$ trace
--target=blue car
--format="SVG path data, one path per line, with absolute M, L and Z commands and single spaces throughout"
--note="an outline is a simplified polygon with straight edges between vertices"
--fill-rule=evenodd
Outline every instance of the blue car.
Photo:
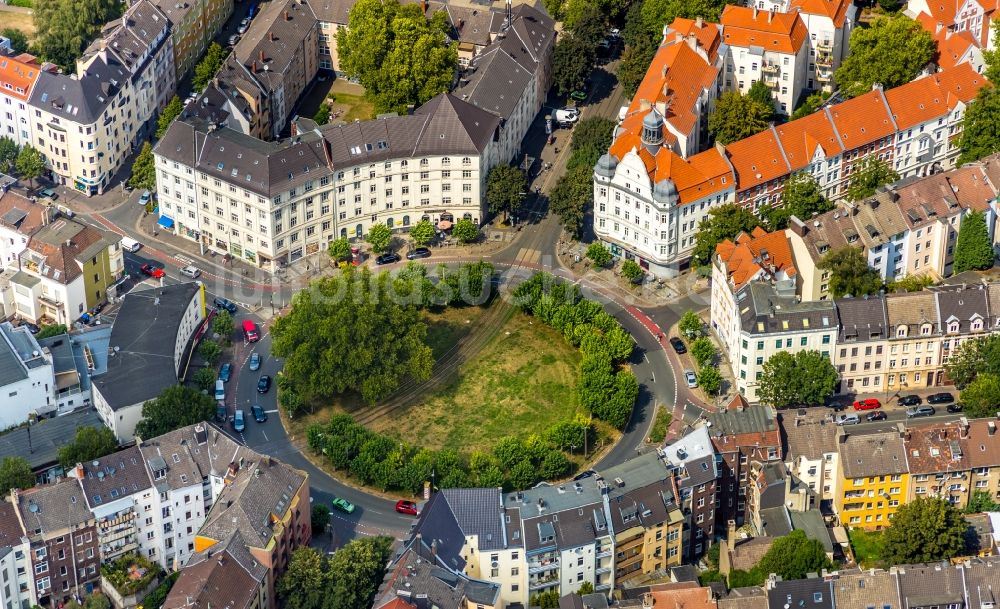
M 221 367 L 219 375 L 219 379 L 224 382 L 228 382 L 231 376 L 232 366 L 230 363 L 225 363 Z
M 235 415 L 233 421 L 233 427 L 236 432 L 241 433 L 245 430 L 245 415 L 243 409 L 239 409 L 235 411 Z

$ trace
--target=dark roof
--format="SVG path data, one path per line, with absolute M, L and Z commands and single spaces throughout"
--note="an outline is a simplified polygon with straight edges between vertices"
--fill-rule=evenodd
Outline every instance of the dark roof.
M 163 41 L 157 41 L 158 36 L 166 34 L 170 26 L 165 13 L 149 0 L 138 0 L 129 7 L 122 17 L 106 24 L 102 29 L 101 39 L 95 40 L 85 52 L 84 59 L 103 50 L 113 54 L 115 58 L 133 73 L 141 72 L 145 64 L 152 60 L 152 56 L 157 50 L 154 46 L 162 47 Z
M 163 604 L 163 609 L 188 609 L 193 606 L 202 607 L 214 606 L 226 609 L 243 609 L 255 606 L 260 587 L 265 584 L 267 569 L 253 559 L 238 533 L 234 533 L 222 544 L 217 544 L 209 550 L 194 555 L 181 571 Z
M 74 123 L 87 124 L 98 121 L 108 106 L 116 97 L 126 79 L 130 78 L 130 72 L 115 57 L 97 57 L 80 77 L 41 71 L 37 81 L 31 92 L 30 105 L 42 108 L 60 118 Z
M 964 604 L 964 587 L 962 573 L 959 568 L 953 567 L 946 563 L 928 565 L 912 565 L 895 567 L 899 589 L 905 607 L 913 609 L 935 606 L 946 606 L 953 603 L 958 603 L 960 607 Z
M 751 335 L 760 335 L 793 331 L 805 331 L 818 332 L 826 330 L 836 332 L 838 327 L 837 312 L 832 301 L 818 301 L 796 302 L 796 298 L 780 296 L 771 284 L 764 282 L 753 281 L 737 293 L 737 301 L 741 303 L 741 328 Z
M 199 423 L 178 429 L 148 440 L 143 439 L 139 447 L 149 472 L 159 490 L 188 488 L 212 477 L 221 478 L 228 477 L 230 464 L 238 464 L 241 459 L 247 461 L 256 460 L 260 456 L 209 424 Z M 155 479 L 155 472 L 165 469 L 167 474 L 160 480 Z
M 409 605 L 421 609 L 464 607 L 466 598 L 472 605 L 491 606 L 496 604 L 500 590 L 500 585 L 471 578 L 461 572 L 446 567 L 425 543 L 415 541 L 404 549 L 388 568 L 383 582 L 372 606 L 377 609 L 388 605 L 397 599 L 402 599 Z
M 67 284 L 83 274 L 83 263 L 89 260 L 105 249 L 120 241 L 121 237 L 117 234 L 107 233 L 85 224 L 64 218 L 60 218 L 42 227 L 31 236 L 27 247 L 32 251 L 44 256 L 44 263 L 36 274 Z M 22 259 L 34 257 L 26 250 L 21 255 Z
M 445 489 L 439 493 L 445 497 L 457 523 L 465 536 L 478 536 L 478 550 L 484 551 L 502 548 L 504 542 L 499 512 L 502 502 L 500 490 L 493 488 L 473 488 L 471 489 Z
M 466 564 L 462 552 L 465 542 L 465 537 L 452 511 L 448 501 L 443 493 L 435 493 L 420 513 L 411 541 L 421 537 L 428 546 L 433 546 L 440 560 L 443 564 L 456 571 L 463 571 Z
M 596 538 L 610 534 L 605 523 L 603 531 L 598 529 L 598 523 L 603 522 L 603 504 L 595 503 L 568 510 L 524 520 L 524 548 L 529 552 L 545 548 L 570 549 L 593 543 Z
M 708 414 L 707 419 L 711 424 L 710 432 L 714 436 L 718 434 L 733 435 L 768 432 L 778 430 L 774 412 L 770 407 L 762 406 L 752 406 L 740 410 L 736 409 L 724 410 Z
M 839 342 L 865 341 L 888 338 L 888 318 L 884 298 L 879 297 L 865 298 L 844 298 L 836 300 L 835 304 L 840 322 Z
M 2 501 L 0 504 L 0 548 L 8 548 L 15 545 L 18 545 L 25 534 L 23 527 L 18 519 L 14 505 L 8 501 Z
M 777 414 L 782 437 L 783 453 L 787 461 L 803 457 L 813 460 L 821 459 L 823 454 L 836 452 L 837 448 L 836 440 L 838 427 L 830 420 L 830 410 L 824 407 L 815 407 L 781 412 Z
M 200 284 L 194 282 L 129 292 L 123 300 L 112 328 L 110 348 L 115 354 L 108 358 L 108 371 L 96 381 L 95 386 L 113 410 L 131 406 L 156 397 L 167 387 L 177 384 L 178 380 L 174 358 L 174 347 L 184 313 L 201 288 Z
M 834 609 L 833 597 L 831 583 L 821 578 L 811 578 L 806 579 L 787 581 L 775 581 L 773 588 L 769 589 L 767 596 L 769 609 L 782 609 L 786 607 L 806 609 Z
M 23 380 L 28 378 L 27 370 L 21 357 L 15 350 L 16 347 L 9 342 L 7 337 L 8 333 L 7 329 L 13 330 L 12 326 L 8 323 L 4 322 L 3 330 L 0 330 L 0 387 Z
M 908 466 L 904 441 L 896 431 L 876 431 L 872 433 L 847 434 L 843 442 L 838 444 L 842 468 L 846 479 L 908 473 Z M 842 426 L 837 433 L 847 433 Z
M 973 559 L 964 565 L 966 585 L 970 609 L 978 609 L 989 606 L 997 607 L 1000 602 L 1000 559 L 995 556 L 978 559 Z
M 112 502 L 140 491 L 150 488 L 152 485 L 139 449 L 134 446 L 93 461 L 81 463 L 77 473 L 80 477 L 86 500 L 91 509 L 95 509 L 100 505 Z
M 37 534 L 47 535 L 61 530 L 73 528 L 93 520 L 93 516 L 87 507 L 81 488 L 77 480 L 69 478 L 64 478 L 53 484 L 37 486 L 19 493 L 17 499 L 19 513 L 29 536 Z
M 30 426 L 21 426 L 0 435 L 0 459 L 15 456 L 26 458 L 33 470 L 37 471 L 58 464 L 58 449 L 65 445 L 67 439 L 74 436 L 76 429 L 83 427 L 103 428 L 104 424 L 95 410 L 91 408 L 53 418 L 43 419 Z
M 270 91 L 278 90 L 283 84 L 294 58 L 301 52 L 310 53 L 318 53 L 318 49 L 302 49 L 312 30 L 317 27 L 318 21 L 309 4 L 295 0 L 266 2 L 246 33 L 233 50 L 233 55 L 246 67 L 256 64 L 256 79 Z M 286 104 L 291 105 L 296 100 L 286 100 Z
M 934 290 L 937 294 L 937 300 L 941 323 L 946 332 L 951 321 L 958 321 L 960 332 L 965 333 L 970 332 L 971 321 L 977 318 L 981 321 L 983 331 L 989 330 L 989 308 L 985 286 L 980 284 L 962 289 L 962 285 L 952 288 Z

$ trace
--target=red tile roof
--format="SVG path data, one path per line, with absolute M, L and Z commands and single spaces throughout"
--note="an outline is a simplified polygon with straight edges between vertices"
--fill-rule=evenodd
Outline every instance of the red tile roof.
M 734 243 L 727 239 L 717 246 L 716 252 L 726 267 L 728 277 L 737 291 L 741 288 L 761 271 L 762 253 L 766 251 L 768 265 L 773 265 L 775 272 L 784 271 L 788 276 L 793 276 L 797 273 L 788 239 L 783 231 L 767 232 L 758 226 L 751 234 L 741 233 Z
M 32 88 L 38 78 L 41 67 L 34 56 L 25 53 L 14 57 L 0 57 L 0 85 L 4 90 L 5 94 L 26 102 L 30 96 Z
M 802 13 L 826 16 L 831 19 L 835 27 L 839 28 L 843 26 L 848 9 L 851 4 L 850 0 L 792 0 L 789 7 L 789 12 L 794 12 L 797 10 Z
M 906 129 L 948 114 L 959 101 L 966 103 L 974 99 L 978 92 L 988 81 L 974 70 L 970 64 L 962 63 L 949 70 L 942 71 L 884 92 L 899 130 Z
M 736 173 L 739 189 L 743 189 L 761 184 L 786 175 L 793 170 L 788 164 L 785 158 L 775 129 L 767 129 L 762 132 L 748 138 L 730 144 L 725 148 Z
M 831 107 L 829 113 L 844 149 L 849 150 L 860 147 L 895 133 L 896 129 L 882 90 L 874 90 Z
M 685 38 L 694 34 L 700 47 L 706 51 L 710 60 L 714 60 L 722 38 L 722 32 L 719 24 L 706 22 L 699 18 L 695 20 L 677 17 L 669 27 L 664 41 L 676 40 L 678 34 Z
M 743 6 L 727 5 L 722 14 L 720 22 L 723 27 L 724 41 L 731 46 L 744 47 L 758 46 L 768 51 L 790 54 L 796 54 L 808 36 L 808 30 L 797 12 L 785 13 L 776 13 Z

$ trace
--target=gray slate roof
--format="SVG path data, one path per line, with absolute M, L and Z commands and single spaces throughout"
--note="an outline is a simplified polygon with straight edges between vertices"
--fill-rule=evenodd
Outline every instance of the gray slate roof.
M 804 609 L 834 609 L 834 604 L 831 583 L 821 578 L 806 579 L 787 581 L 777 581 L 767 594 L 769 609 L 783 609 L 787 605 L 791 607 L 800 607 Z
M 961 569 L 950 566 L 947 562 L 941 564 L 925 565 L 911 565 L 892 568 L 897 572 L 899 591 L 905 607 L 912 609 L 936 606 L 946 606 L 953 603 L 958 603 L 960 607 L 964 605 L 964 586 Z
M 179 489 L 199 484 L 210 477 L 225 478 L 230 464 L 239 462 L 241 458 L 247 459 L 256 458 L 257 454 L 240 444 L 211 425 L 202 423 L 187 426 L 148 440 L 143 439 L 139 447 L 151 477 L 157 469 L 166 468 L 166 476 L 162 479 L 153 479 L 158 490 Z
M 866 477 L 908 473 L 905 444 L 897 431 L 877 431 L 872 433 L 848 434 L 845 441 L 838 445 L 844 475 L 847 479 Z M 838 433 L 844 433 L 843 426 Z
M 112 502 L 137 492 L 150 488 L 152 484 L 141 453 L 138 447 L 133 446 L 96 460 L 81 463 L 80 482 L 85 494 L 85 499 L 92 510 L 100 505 Z
M 284 75 L 313 28 L 317 27 L 318 21 L 309 4 L 291 0 L 266 2 L 244 36 L 233 49 L 233 54 L 243 65 L 248 67 L 256 63 L 256 78 L 268 91 L 274 91 L 284 84 Z M 318 53 L 318 49 L 305 49 L 305 53 Z M 296 100 L 287 100 L 288 104 Z
M 200 289 L 199 284 L 193 282 L 131 292 L 125 296 L 113 325 L 110 344 L 112 350 L 118 349 L 115 355 L 108 358 L 108 371 L 96 381 L 96 385 L 113 410 L 137 404 L 156 397 L 167 387 L 177 384 L 178 380 L 174 365 L 174 345 L 183 313 Z M 142 378 L 142 383 L 133 382 Z
M 53 484 L 38 486 L 19 493 L 17 498 L 19 513 L 29 536 L 38 533 L 45 535 L 84 524 L 93 520 L 93 516 L 88 509 L 79 483 L 75 479 L 65 478 Z
M 838 342 L 870 341 L 884 338 L 888 336 L 888 317 L 884 297 L 872 297 L 870 298 L 845 298 L 836 300 L 835 304 L 840 322 L 840 328 Z
M 9 322 L 4 322 L 3 336 L 0 336 L 0 387 L 26 379 L 28 374 L 26 369 L 19 354 L 15 351 L 15 347 L 5 339 L 8 333 L 5 329 L 9 328 L 13 329 Z
M 413 540 L 390 564 L 373 604 L 373 609 L 378 609 L 399 598 L 420 609 L 463 607 L 466 600 L 475 605 L 492 606 L 496 604 L 500 590 L 500 585 L 471 578 L 461 572 L 444 566 L 439 557 L 435 557 L 429 547 L 421 541 Z
M 732 409 L 719 411 L 707 415 L 707 419 L 711 424 L 710 434 L 738 435 L 742 434 L 775 431 L 777 427 L 774 411 L 770 407 L 760 406 L 745 407 L 742 411 Z
M 85 56 L 98 53 L 102 46 L 132 73 L 140 72 L 144 64 L 149 62 L 154 51 L 153 45 L 155 40 L 165 29 L 169 30 L 170 24 L 165 13 L 149 0 L 138 0 L 129 7 L 122 17 L 106 24 L 102 29 L 102 38 L 93 42 L 84 53 Z M 143 58 L 148 52 L 149 56 Z
M 194 606 L 203 607 L 214 606 L 226 609 L 243 609 L 255 606 L 259 587 L 266 581 L 267 569 L 255 561 L 246 547 L 244 541 L 238 532 L 233 532 L 227 539 L 206 551 L 193 555 L 181 572 L 163 605 L 164 609 L 184 609 Z
M 458 525 L 466 536 L 478 536 L 478 548 L 481 552 L 496 549 L 503 547 L 501 519 L 499 515 L 499 509 L 502 503 L 499 489 L 491 488 L 479 488 L 475 489 L 444 489 L 440 494 L 444 495 Z
M 30 104 L 35 107 L 42 108 L 62 119 L 75 123 L 88 124 L 96 122 L 121 89 L 121 85 L 131 76 L 127 68 L 116 59 L 99 57 L 93 61 L 82 76 L 78 78 L 68 75 L 42 71 L 31 93 Z
M 33 470 L 37 471 L 58 464 L 58 449 L 65 445 L 67 438 L 73 437 L 77 428 L 86 427 L 103 428 L 104 424 L 93 408 L 53 418 L 43 419 L 32 425 L 19 427 L 0 435 L 0 459 L 15 456 L 25 458 Z
M 774 287 L 768 283 L 755 281 L 750 283 L 737 293 L 737 301 L 741 303 L 741 328 L 753 336 L 792 331 L 816 331 L 829 330 L 834 333 L 838 330 L 837 312 L 832 301 L 818 301 L 796 302 L 794 298 L 780 297 Z

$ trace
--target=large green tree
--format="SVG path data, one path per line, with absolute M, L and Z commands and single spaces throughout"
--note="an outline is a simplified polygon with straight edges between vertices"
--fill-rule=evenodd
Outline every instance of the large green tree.
M 986 68 L 983 74 L 991 83 L 996 83 L 1000 82 L 1000 48 L 996 48 L 991 50 L 985 48 L 981 50 L 986 64 Z M 995 40 L 1000 40 L 1000 21 L 991 20 L 991 33 Z
M 575 238 L 579 237 L 582 228 L 586 210 L 593 206 L 593 188 L 592 175 L 593 169 L 579 164 L 577 167 L 560 177 L 549 196 L 549 209 L 558 216 L 564 229 Z
M 711 395 L 715 394 L 721 389 L 723 378 L 718 368 L 714 366 L 704 366 L 698 371 L 697 378 L 700 387 L 706 392 Z
M 710 22 L 717 22 L 726 3 L 718 0 L 645 0 L 642 4 L 640 14 L 646 30 L 661 35 L 663 27 L 673 22 L 675 18 L 680 17 L 691 19 L 701 17 Z
M 23 53 L 29 50 L 29 43 L 27 35 L 22 30 L 11 27 L 0 29 L 0 35 L 6 38 L 10 41 L 11 47 L 15 53 Z
M 180 115 L 184 107 L 182 102 L 178 96 L 174 95 L 162 111 L 157 120 L 157 129 L 155 135 L 156 138 L 162 138 L 168 128 L 175 118 Z
M 504 213 L 506 217 L 516 212 L 526 196 L 528 185 L 526 176 L 520 169 L 507 165 L 498 165 L 489 172 L 487 179 L 486 197 L 489 205 L 489 211 L 494 214 Z
M 957 351 L 952 353 L 945 366 L 948 377 L 954 382 L 957 388 L 963 389 L 970 385 L 980 373 L 988 373 L 1000 376 L 1000 334 L 990 334 L 986 336 L 962 341 Z
M 305 399 L 326 398 L 349 391 L 360 393 L 365 402 L 373 403 L 396 390 L 405 376 L 425 381 L 429 376 L 433 362 L 431 350 L 425 342 L 427 330 L 416 307 L 396 297 L 388 274 L 373 275 L 366 269 L 336 277 L 322 278 L 295 295 L 290 313 L 277 319 L 272 329 L 273 354 L 286 360 L 283 372 Z
M 379 253 L 386 251 L 391 243 L 392 237 L 392 232 L 386 225 L 379 223 L 372 225 L 366 237 L 366 239 L 374 252 Z
M 7 496 L 12 488 L 23 489 L 27 489 L 32 487 L 36 484 L 36 479 L 28 462 L 21 457 L 5 457 L 0 463 L 0 495 Z
M 45 169 L 45 159 L 41 152 L 37 149 L 30 145 L 26 145 L 20 149 L 15 164 L 18 174 L 23 178 L 28 179 L 33 189 L 34 183 L 34 179 L 40 176 Z
M 586 251 L 586 257 L 592 261 L 596 267 L 601 268 L 606 266 L 612 261 L 612 256 L 609 250 L 601 242 L 594 242 L 589 245 Z
M 746 208 L 735 204 L 726 204 L 711 209 L 708 216 L 699 225 L 692 257 L 692 262 L 700 267 L 710 263 L 717 245 L 726 239 L 733 239 L 743 232 L 749 232 L 761 225 L 760 219 Z
M 959 165 L 983 158 L 1000 150 L 1000 89 L 994 86 L 986 86 L 981 89 L 974 100 L 966 110 L 963 120 L 963 130 L 958 143 L 961 153 L 956 161 Z
M 553 83 L 560 95 L 566 95 L 575 90 L 582 89 L 593 64 L 594 58 L 594 48 L 578 37 L 570 35 L 561 37 L 557 43 L 552 58 L 552 67 Z
M 133 163 L 131 170 L 131 174 L 128 180 L 128 185 L 133 188 L 154 191 L 156 187 L 156 179 L 155 162 L 152 150 L 152 145 L 148 142 L 144 142 L 140 151 Z
M 3 135 L 0 139 L 0 172 L 9 172 L 10 168 L 14 166 L 20 149 L 16 142 L 11 138 Z
M 859 297 L 877 293 L 883 286 L 883 282 L 879 272 L 868 265 L 867 259 L 861 249 L 849 246 L 829 251 L 819 261 L 818 268 L 829 272 L 829 291 L 833 298 L 840 298 L 848 295 Z
M 833 394 L 838 378 L 838 372 L 827 357 L 815 350 L 806 350 L 793 353 L 786 351 L 779 351 L 765 361 L 758 387 L 758 395 L 761 402 L 779 409 L 797 406 L 821 405 Z
M 852 31 L 849 45 L 850 53 L 834 74 L 841 96 L 854 97 L 872 90 L 873 85 L 881 84 L 885 90 L 911 82 L 936 55 L 936 46 L 930 34 L 917 22 L 902 14 L 879 17 L 867 27 L 858 27 Z
M 58 65 L 66 72 L 75 72 L 75 62 L 85 48 L 99 33 L 104 24 L 120 15 L 124 5 L 116 0 L 36 0 L 34 7 L 34 24 L 37 30 L 35 40 L 42 57 Z
M 324 609 L 368 609 L 379 586 L 382 582 L 387 562 L 391 554 L 393 538 L 380 536 L 360 538 L 352 541 L 335 553 L 328 562 L 328 571 L 329 581 Z
M 769 108 L 750 96 L 745 96 L 734 90 L 723 93 L 717 101 L 715 109 L 709 116 L 708 129 L 715 141 L 725 145 L 749 137 L 766 129 L 773 112 L 773 107 Z
M 879 187 L 899 180 L 900 176 L 892 168 L 888 163 L 871 155 L 856 169 L 852 172 L 847 192 L 847 198 L 851 201 L 857 201 L 873 195 Z
M 805 579 L 808 573 L 818 573 L 825 569 L 832 568 L 833 564 L 827 556 L 824 547 L 820 541 L 807 537 L 804 531 L 797 530 L 776 539 L 771 547 L 758 563 L 757 567 L 764 574 L 776 573 L 786 580 Z
M 469 243 L 474 241 L 478 238 L 480 230 L 474 221 L 469 219 L 464 218 L 457 221 L 452 230 L 452 235 L 462 243 Z
M 432 223 L 428 220 L 421 220 L 410 229 L 410 237 L 413 242 L 418 245 L 423 246 L 430 242 L 434 237 L 435 233 L 435 229 Z
M 773 120 L 775 113 L 775 100 L 770 88 L 764 80 L 755 80 L 745 96 L 763 106 L 771 112 L 767 115 L 767 120 Z
M 326 561 L 321 553 L 312 547 L 300 547 L 293 552 L 287 568 L 283 575 L 277 580 L 276 593 L 286 607 L 293 607 L 297 609 L 323 609 L 326 596 L 329 577 L 326 568 Z
M 985 270 L 991 268 L 994 264 L 995 254 L 989 236 L 985 218 L 983 212 L 971 210 L 962 218 L 955 248 L 954 255 L 953 272 L 957 274 L 969 270 Z
M 213 78 L 222 66 L 227 56 L 225 51 L 217 42 L 212 42 L 207 49 L 203 57 L 195 67 L 192 82 L 192 87 L 196 92 L 202 91 Z
M 571 157 L 568 163 L 569 170 L 581 165 L 586 166 L 588 170 L 592 170 L 600 157 L 607 152 L 611 144 L 616 123 L 610 119 L 601 117 L 592 117 L 580 120 L 573 130 L 571 145 Z
M 893 516 L 891 524 L 883 533 L 883 545 L 882 558 L 889 564 L 902 564 L 927 563 L 950 559 L 962 554 L 966 548 L 965 537 L 967 526 L 959 511 L 948 502 L 938 498 L 919 497 L 899 507 Z
M 650 36 L 646 36 L 638 39 L 634 44 L 627 45 L 621 57 L 617 72 L 618 79 L 623 89 L 624 94 L 629 98 L 634 96 L 639 86 L 646 74 L 658 48 L 657 38 Z M 640 2 L 634 5 L 639 6 Z
M 166 388 L 158 397 L 144 403 L 142 409 L 142 417 L 135 427 L 135 435 L 145 440 L 151 439 L 179 428 L 211 419 L 215 412 L 215 402 L 212 396 L 203 394 L 197 389 L 185 386 L 176 385 Z
M 331 242 L 328 247 L 328 255 L 337 263 L 348 260 L 351 256 L 351 249 L 349 241 L 345 236 Z
M 374 104 L 376 112 L 404 112 L 409 105 L 418 106 L 439 94 L 449 91 L 458 64 L 457 45 L 446 36 L 451 32 L 446 11 L 436 11 L 429 21 L 418 4 L 401 5 L 397 0 L 358 0 L 350 10 L 347 28 L 341 29 L 337 36 L 337 46 L 341 69 L 349 76 L 358 80 L 365 88 L 365 95 Z
M 763 213 L 768 227 L 771 231 L 786 229 L 791 215 L 807 222 L 816 214 L 820 214 L 833 209 L 833 205 L 820 191 L 817 181 L 810 173 L 801 172 L 795 174 L 785 182 L 782 193 L 782 201 L 779 206 L 767 208 Z
M 961 398 L 966 416 L 977 418 L 995 418 L 1000 408 L 1000 375 L 989 372 L 979 372 L 973 381 L 961 390 Z
M 830 98 L 831 94 L 824 91 L 817 91 L 806 98 L 795 110 L 791 116 L 791 120 L 796 120 L 809 115 L 817 111 Z
M 1000 511 L 1000 505 L 994 499 L 992 494 L 989 490 L 981 489 L 973 492 L 970 496 L 967 504 L 964 510 L 967 513 L 976 513 Z
M 59 463 L 66 468 L 70 468 L 76 464 L 90 461 L 113 453 L 118 447 L 118 443 L 112 431 L 106 427 L 98 427 L 82 426 L 77 428 L 74 438 L 68 443 L 58 449 Z

